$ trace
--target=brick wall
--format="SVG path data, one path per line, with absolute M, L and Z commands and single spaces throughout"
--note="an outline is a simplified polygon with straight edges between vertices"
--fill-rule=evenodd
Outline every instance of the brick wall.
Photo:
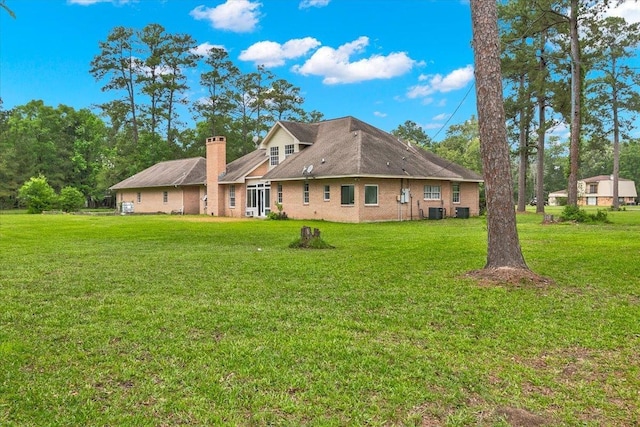
M 445 181 L 361 178 L 344 178 L 346 179 L 309 180 L 309 204 L 303 203 L 303 181 L 286 181 L 281 183 L 283 188 L 283 209 L 290 218 L 303 219 L 312 219 L 347 222 L 408 220 L 421 218 L 421 210 L 426 218 L 430 207 L 444 208 L 447 216 L 455 216 L 455 207 L 468 207 L 471 216 L 477 216 L 479 212 L 479 192 L 477 183 L 460 183 L 460 203 L 453 203 L 451 182 Z M 347 206 L 341 204 L 341 185 L 354 185 L 354 204 Z M 378 189 L 378 205 L 365 205 L 365 188 L 369 185 L 376 185 Z M 424 200 L 424 185 L 440 185 L 441 195 L 440 200 Z M 411 196 L 406 203 L 398 203 L 402 188 L 409 188 Z M 272 207 L 277 199 L 277 181 L 272 183 Z M 324 185 L 330 186 L 330 200 L 324 200 Z

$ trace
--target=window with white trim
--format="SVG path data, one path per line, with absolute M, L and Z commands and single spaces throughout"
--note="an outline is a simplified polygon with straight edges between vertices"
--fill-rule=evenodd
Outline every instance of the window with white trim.
M 309 183 L 307 182 L 306 181 L 303 185 L 303 203 L 305 204 L 309 204 Z
M 279 164 L 279 147 L 277 146 L 273 146 L 275 147 L 270 147 L 270 166 L 274 166 Z
M 324 201 L 330 201 L 330 185 L 324 185 Z
M 365 192 L 365 205 L 378 205 L 378 185 L 366 185 L 364 186 Z
M 231 208 L 235 208 L 236 206 L 236 189 L 234 184 L 233 184 L 229 186 L 229 207 Z
M 424 199 L 427 200 L 440 200 L 441 198 L 441 187 L 438 185 L 425 185 L 424 188 Z
M 283 191 L 282 184 L 278 183 L 277 186 L 277 203 L 282 204 L 283 196 Z
M 460 203 L 460 184 L 458 183 L 453 183 L 452 186 L 452 202 L 455 203 Z
M 354 185 L 342 185 L 341 188 L 341 205 L 354 205 L 355 203 L 355 190 Z
M 291 155 L 294 154 L 294 145 L 292 144 L 288 144 L 284 146 L 285 154 L 285 158 L 286 158 Z

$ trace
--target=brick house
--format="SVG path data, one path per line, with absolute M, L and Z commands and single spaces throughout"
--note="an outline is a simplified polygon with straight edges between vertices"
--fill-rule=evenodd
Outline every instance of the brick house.
M 290 218 L 354 222 L 405 220 L 451 216 L 474 216 L 479 214 L 479 184 L 483 181 L 480 175 L 422 149 L 400 141 L 394 136 L 352 117 L 347 117 L 311 124 L 280 121 L 273 126 L 256 150 L 226 165 L 226 139 L 222 137 L 207 138 L 206 162 L 203 158 L 188 159 L 206 167 L 206 180 L 200 187 L 200 204 L 198 213 L 230 217 L 264 217 L 280 206 Z M 168 178 L 156 185 L 146 182 L 144 188 L 138 186 L 142 183 L 133 179 L 136 175 L 112 187 L 117 193 L 117 201 L 122 202 L 140 194 L 142 199 L 147 199 L 147 190 L 155 189 L 153 197 L 158 198 L 158 191 L 166 191 Z M 175 183 L 176 198 L 181 201 L 187 193 L 177 191 L 183 185 Z M 134 212 L 142 212 L 146 207 L 134 202 Z M 152 169 L 167 162 L 163 162 L 138 174 L 150 175 Z M 184 206 L 183 213 L 194 213 Z M 196 193 L 185 184 L 183 189 Z M 176 207 L 167 202 L 167 208 Z
M 613 175 L 601 175 L 579 180 L 577 184 L 578 192 L 577 204 L 583 206 L 613 206 Z M 637 194 L 635 183 L 633 180 L 618 178 L 618 194 L 619 204 L 624 205 L 636 204 Z

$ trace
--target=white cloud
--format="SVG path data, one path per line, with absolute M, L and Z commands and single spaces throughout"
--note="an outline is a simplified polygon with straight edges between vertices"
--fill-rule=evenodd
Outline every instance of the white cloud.
M 353 62 L 350 61 L 352 55 L 362 52 L 369 43 L 368 37 L 363 36 L 352 42 L 347 43 L 336 49 L 324 46 L 317 50 L 302 66 L 298 65 L 294 66 L 292 70 L 303 75 L 315 75 L 324 77 L 323 83 L 332 84 L 353 83 L 376 79 L 387 79 L 405 74 L 415 65 L 416 61 L 408 57 L 405 52 L 392 53 L 386 56 L 376 55 Z
M 222 45 L 214 45 L 207 42 L 204 42 L 196 47 L 196 48 L 191 50 L 191 52 L 195 54 L 203 57 L 207 56 L 210 50 L 214 48 L 222 49 L 226 51 L 227 49 Z
M 442 126 L 442 124 L 438 123 L 427 123 L 429 124 L 421 125 L 421 127 L 425 130 L 429 130 L 440 129 Z
M 208 8 L 201 5 L 192 10 L 190 14 L 195 20 L 205 20 L 209 21 L 212 27 L 216 29 L 225 30 L 242 33 L 243 32 L 250 32 L 255 29 L 259 21 L 261 3 L 248 0 L 227 0 L 226 2 L 213 8 Z
M 438 115 L 437 115 L 431 120 L 438 121 L 443 121 L 449 118 L 450 116 L 450 114 L 443 113 Z
M 474 77 L 474 70 L 472 65 L 467 65 L 466 67 L 455 70 L 445 76 L 439 74 L 427 76 L 420 76 L 418 81 L 425 81 L 428 83 L 421 85 L 410 87 L 406 97 L 412 98 L 425 97 L 435 93 L 445 93 L 465 87 L 468 83 L 472 81 Z
M 380 111 L 376 111 L 372 114 L 374 114 L 374 116 L 382 118 L 387 117 L 387 113 L 379 112 Z
M 313 37 L 307 37 L 302 39 L 296 39 L 290 40 L 283 44 L 271 41 L 263 41 L 254 44 L 247 49 L 241 52 L 239 59 L 245 61 L 251 61 L 259 65 L 263 65 L 266 67 L 272 67 L 284 65 L 286 59 L 294 59 L 306 55 L 309 51 L 318 47 L 321 43 Z
M 302 9 L 314 7 L 323 7 L 327 6 L 330 2 L 330 0 L 301 0 L 299 4 L 299 8 Z
M 621 4 L 609 10 L 607 14 L 609 16 L 615 16 L 625 18 L 628 23 L 635 23 L 640 22 L 640 4 L 636 1 L 626 1 Z

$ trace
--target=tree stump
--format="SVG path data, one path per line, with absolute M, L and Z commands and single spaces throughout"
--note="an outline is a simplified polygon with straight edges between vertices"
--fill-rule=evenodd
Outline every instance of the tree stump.
M 302 226 L 300 234 L 302 243 L 308 243 L 312 238 L 319 239 L 320 237 L 320 231 L 318 228 L 314 228 L 312 232 L 310 227 L 306 226 Z

